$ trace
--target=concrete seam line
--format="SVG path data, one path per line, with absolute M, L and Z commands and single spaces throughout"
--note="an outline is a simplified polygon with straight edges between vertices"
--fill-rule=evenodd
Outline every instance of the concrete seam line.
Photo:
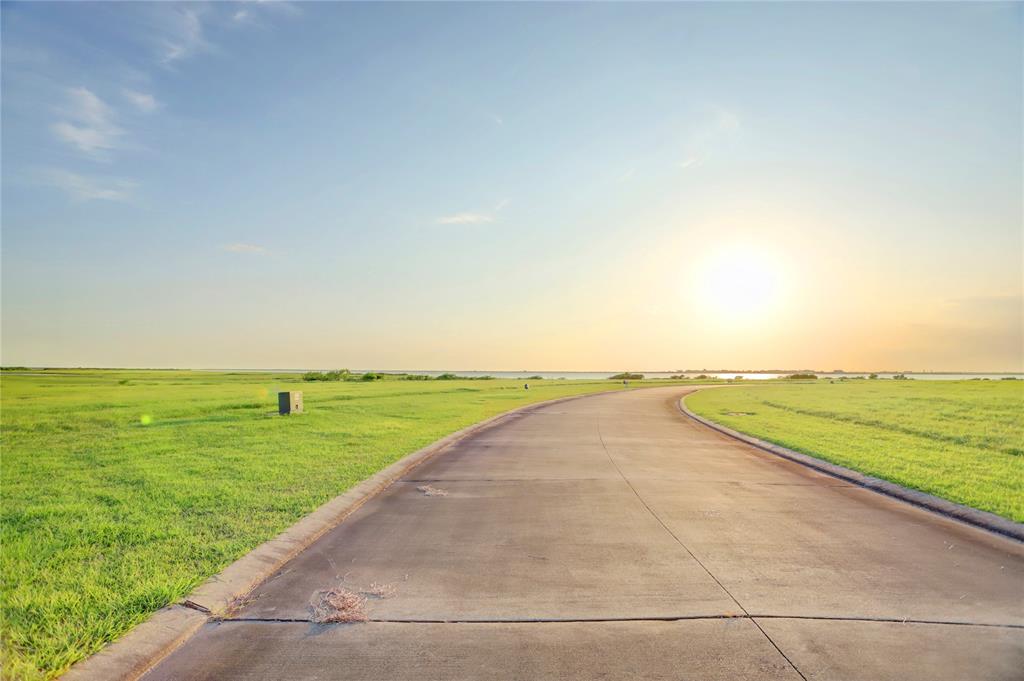
M 227 610 L 324 534 L 338 525 L 363 505 L 413 469 L 442 453 L 453 445 L 508 418 L 551 405 L 577 399 L 660 386 L 645 386 L 638 388 L 609 390 L 562 397 L 529 404 L 498 414 L 448 435 L 402 458 L 320 506 L 274 538 L 263 543 L 208 579 L 180 602 L 166 606 L 94 654 L 77 662 L 61 677 L 63 681 L 135 681 L 190 638 L 204 624 Z
M 920 491 L 907 488 L 896 483 L 876 478 L 845 467 L 750 436 L 717 423 L 696 414 L 685 405 L 684 399 L 694 392 L 681 397 L 676 406 L 682 414 L 709 428 L 759 449 L 869 490 L 904 502 L 940 515 L 1024 543 L 1024 524 L 984 511 L 960 504 Z

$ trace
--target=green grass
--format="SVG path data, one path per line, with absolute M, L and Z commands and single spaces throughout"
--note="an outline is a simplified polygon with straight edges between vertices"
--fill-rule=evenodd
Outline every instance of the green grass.
M 883 479 L 1022 522 L 1024 518 L 1024 381 L 875 381 L 859 380 L 830 383 L 753 385 L 701 391 L 686 398 L 686 405 L 694 412 L 738 431 Z
M 244 374 L 165 371 L 50 370 L 2 375 L 2 513 L 0 517 L 3 679 L 49 679 L 147 618 L 150 613 L 181 598 L 202 581 L 314 509 L 399 458 L 462 427 L 524 404 L 569 395 L 623 388 L 621 382 L 531 381 L 527 392 L 519 380 L 445 381 L 302 382 L 297 375 Z M 304 390 L 305 415 L 276 417 L 276 391 L 286 389 Z

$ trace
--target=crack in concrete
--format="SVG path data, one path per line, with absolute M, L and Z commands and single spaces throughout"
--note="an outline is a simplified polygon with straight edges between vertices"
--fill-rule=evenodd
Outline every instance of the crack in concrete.
M 766 639 L 786 661 L 794 671 L 805 681 L 808 679 L 767 633 L 756 620 L 750 618 L 750 614 L 747 610 L 725 586 L 697 557 L 668 526 L 643 498 L 631 482 L 623 473 L 611 454 L 604 440 L 600 425 L 600 417 L 596 423 L 599 440 L 609 460 L 624 481 L 632 490 L 639 501 L 672 538 L 677 542 L 723 591 L 758 629 Z
M 364 622 L 375 623 L 416 624 L 534 624 L 557 623 L 603 623 L 626 622 L 667 622 L 705 620 L 727 620 L 786 619 L 820 621 L 898 624 L 915 624 L 966 627 L 974 627 L 1024 630 L 1024 624 L 1010 624 L 895 618 L 847 616 L 820 616 L 769 614 L 722 614 L 714 615 L 643 616 L 560 618 L 454 618 L 448 619 L 436 618 L 369 618 Z M 295 623 L 318 624 L 308 619 L 297 618 L 240 617 L 220 620 L 216 623 Z

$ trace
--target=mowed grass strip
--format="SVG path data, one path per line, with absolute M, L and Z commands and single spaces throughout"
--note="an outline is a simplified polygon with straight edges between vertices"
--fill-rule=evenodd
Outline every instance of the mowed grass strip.
M 696 413 L 730 428 L 864 473 L 1024 523 L 1024 381 L 929 381 L 845 380 L 832 383 L 751 385 L 701 391 L 687 397 L 686 405 Z
M 401 457 L 463 427 L 527 403 L 571 395 L 623 388 L 621 382 L 531 380 L 528 392 L 521 381 L 483 380 L 302 383 L 296 375 L 243 374 L 165 371 L 49 371 L 2 375 L 2 513 L 0 517 L 3 679 L 47 679 L 121 635 L 156 610 L 183 597 L 198 584 L 328 500 Z M 276 416 L 277 390 L 304 390 L 306 414 L 286 417 Z

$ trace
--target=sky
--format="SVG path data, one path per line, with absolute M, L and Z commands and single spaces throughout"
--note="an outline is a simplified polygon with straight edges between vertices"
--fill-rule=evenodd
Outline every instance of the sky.
M 1022 6 L 1010 3 L 345 4 L 337 3 L 2 3 L 2 361 L 4 365 L 137 367 L 545 370 L 672 370 L 681 368 L 1023 371 Z

